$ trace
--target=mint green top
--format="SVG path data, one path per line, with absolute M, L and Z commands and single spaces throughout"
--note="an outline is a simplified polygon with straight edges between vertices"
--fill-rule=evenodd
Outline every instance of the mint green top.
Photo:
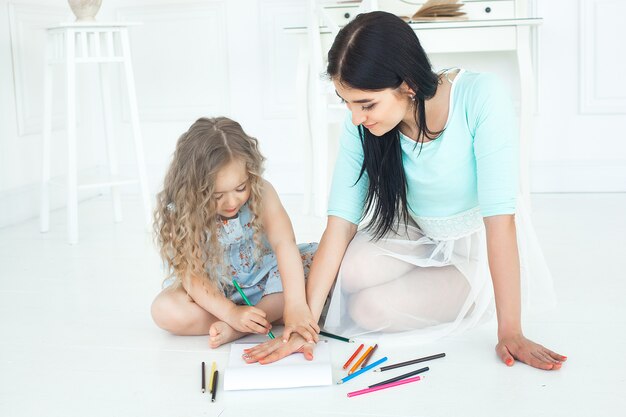
M 462 70 L 453 81 L 450 97 L 450 110 L 444 132 L 435 140 L 424 144 L 420 152 L 420 145 L 400 133 L 402 158 L 407 180 L 407 202 L 412 217 L 448 217 L 478 206 L 483 217 L 515 213 L 518 190 L 518 135 L 515 116 L 507 89 L 493 74 L 475 73 Z M 362 219 L 368 179 L 366 174 L 356 183 L 363 161 L 363 150 L 357 127 L 352 124 L 350 114 L 345 121 L 333 177 L 329 202 L 328 215 L 338 216 L 357 225 Z

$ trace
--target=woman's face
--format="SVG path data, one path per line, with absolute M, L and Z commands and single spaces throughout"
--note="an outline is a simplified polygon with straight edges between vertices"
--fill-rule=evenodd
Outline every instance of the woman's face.
M 244 161 L 232 160 L 218 171 L 215 182 L 215 190 L 212 197 L 216 200 L 217 212 L 222 218 L 231 218 L 237 215 L 240 208 L 246 203 L 250 196 L 250 188 L 248 178 L 248 174 Z
M 402 122 L 408 123 L 413 118 L 413 114 L 410 96 L 413 92 L 404 85 L 397 89 L 371 90 L 362 90 L 351 88 L 342 84 L 338 80 L 333 80 L 337 94 L 345 103 L 352 114 L 352 122 L 355 126 L 362 125 L 370 131 L 374 136 L 381 136 L 388 132 Z

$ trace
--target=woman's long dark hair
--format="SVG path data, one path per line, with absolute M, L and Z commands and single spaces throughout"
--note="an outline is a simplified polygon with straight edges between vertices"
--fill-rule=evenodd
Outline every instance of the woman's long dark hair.
M 423 144 L 424 139 L 434 139 L 441 133 L 428 130 L 425 119 L 425 101 L 435 95 L 440 77 L 433 71 L 429 60 L 412 28 L 397 16 L 386 12 L 377 11 L 359 15 L 339 31 L 328 53 L 327 73 L 329 77 L 351 88 L 366 90 L 396 89 L 404 82 L 415 92 L 414 111 L 418 132 L 417 143 Z M 372 218 L 367 227 L 375 239 L 381 238 L 390 230 L 397 231 L 398 221 L 408 222 L 408 215 L 406 194 L 407 186 L 402 160 L 402 152 L 398 126 L 378 138 L 362 126 L 358 127 L 364 151 L 364 159 L 358 181 L 366 171 L 369 179 L 364 216 L 371 211 Z

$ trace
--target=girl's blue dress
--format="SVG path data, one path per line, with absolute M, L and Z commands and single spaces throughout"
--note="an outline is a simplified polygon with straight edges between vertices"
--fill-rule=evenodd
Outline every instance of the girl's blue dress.
M 262 239 L 263 246 L 260 259 L 255 260 L 255 251 L 256 247 L 253 238 L 254 231 L 251 224 L 253 216 L 247 203 L 241 207 L 237 217 L 222 221 L 222 227 L 218 229 L 218 239 L 224 249 L 224 259 L 223 266 L 220 271 L 224 287 L 225 295 L 238 305 L 245 305 L 244 301 L 231 282 L 235 278 L 252 305 L 257 304 L 263 296 L 275 293 L 281 293 L 283 289 L 276 256 L 273 252 L 264 235 Z M 303 265 L 305 278 L 308 276 L 313 257 L 317 247 L 317 243 L 298 244 Z

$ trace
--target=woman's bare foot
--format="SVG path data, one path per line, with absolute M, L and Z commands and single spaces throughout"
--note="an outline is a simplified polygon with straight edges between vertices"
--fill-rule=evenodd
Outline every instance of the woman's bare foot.
M 209 346 L 212 348 L 216 348 L 224 344 L 243 337 L 247 333 L 240 332 L 234 329 L 229 325 L 222 321 L 216 321 L 210 326 L 209 333 Z

